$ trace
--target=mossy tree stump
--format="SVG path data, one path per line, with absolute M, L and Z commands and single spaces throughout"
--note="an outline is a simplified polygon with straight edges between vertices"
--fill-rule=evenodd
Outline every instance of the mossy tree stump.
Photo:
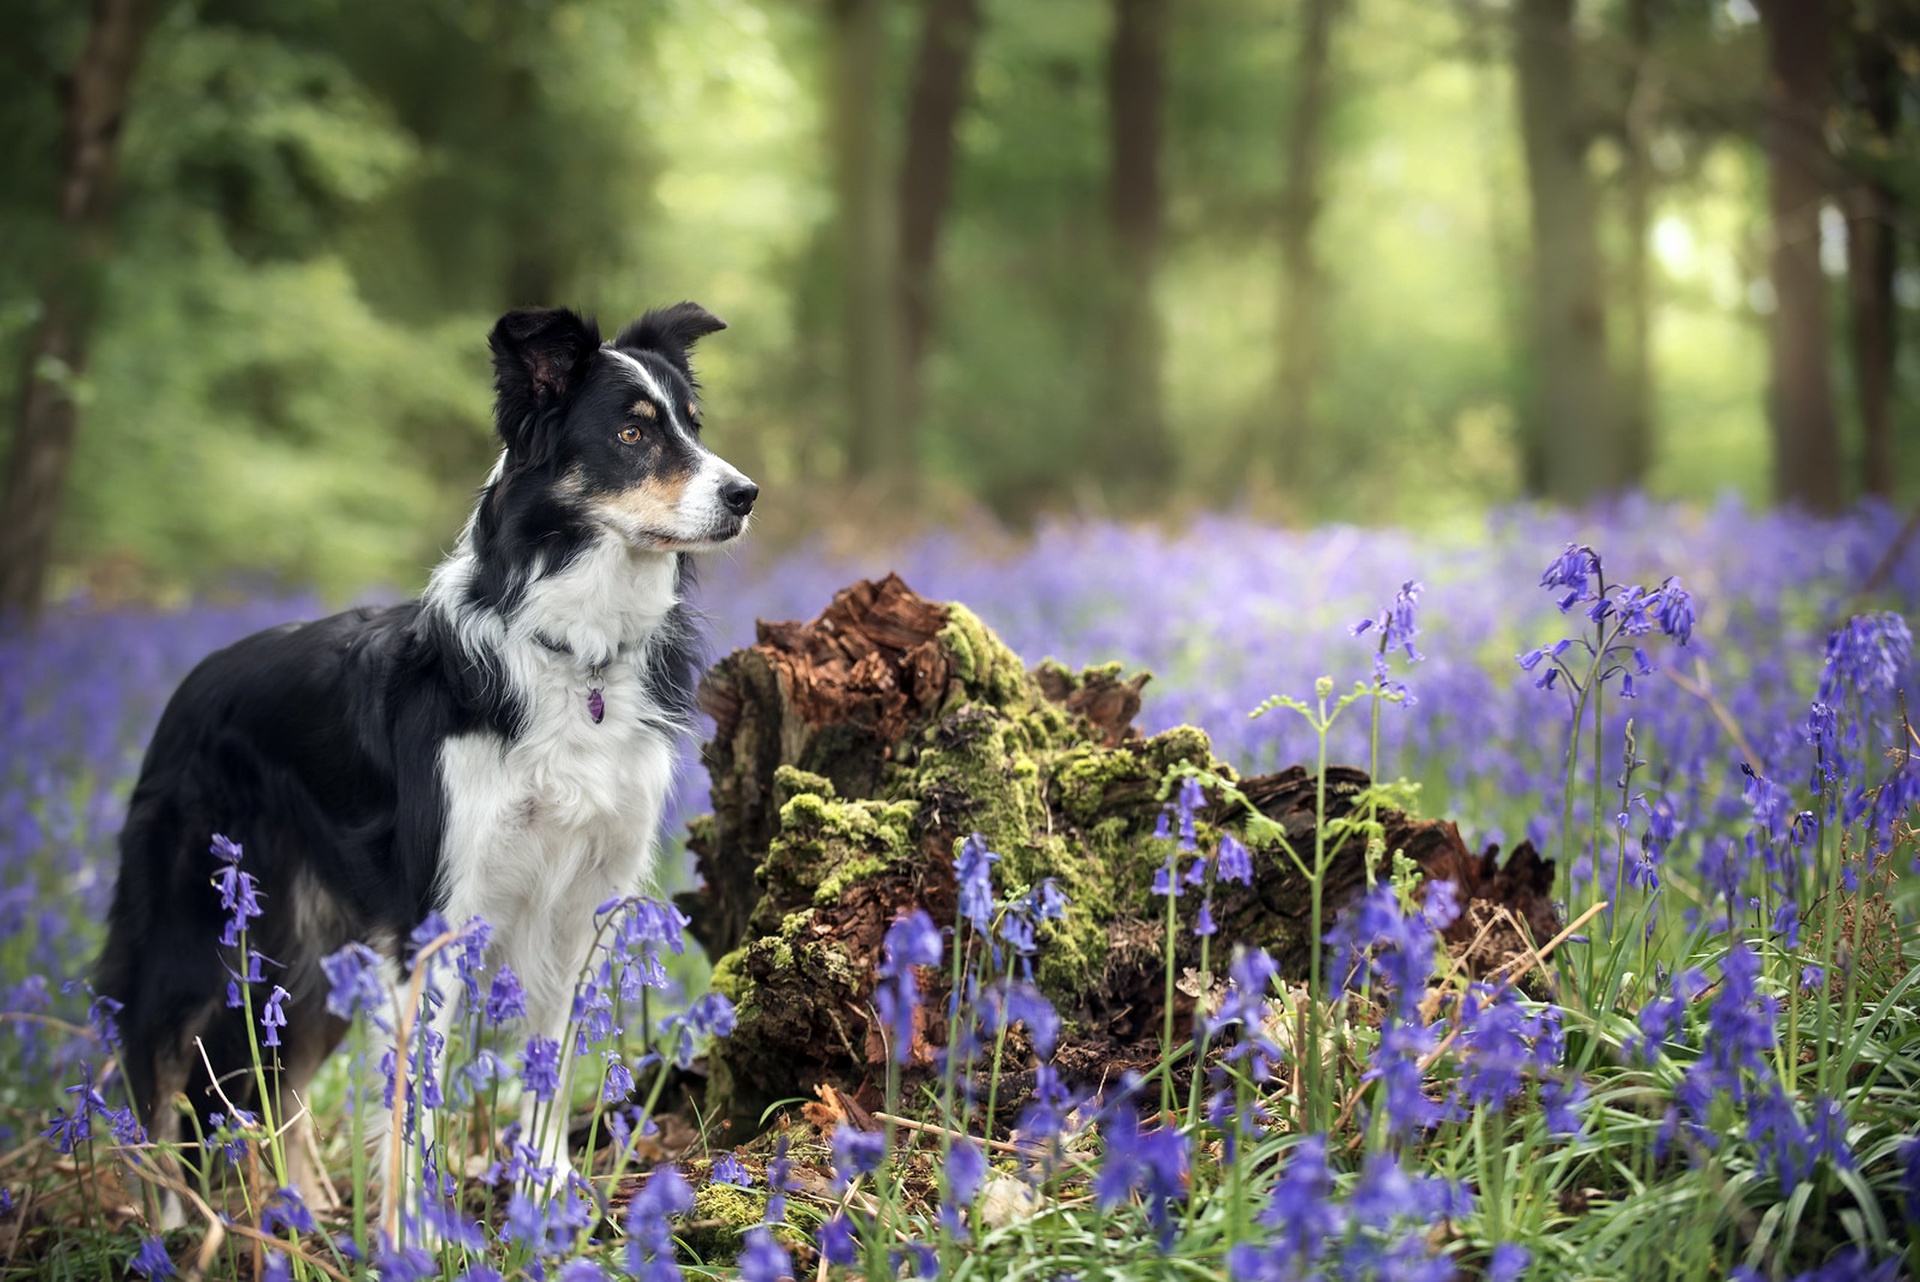
M 963 605 L 928 602 L 894 577 L 851 585 L 812 623 L 761 623 L 757 644 L 726 657 L 707 675 L 702 697 L 717 726 L 705 749 L 715 811 L 694 823 L 691 842 L 705 886 L 680 900 L 716 965 L 713 984 L 736 1002 L 739 1025 L 714 1053 L 709 1105 L 749 1123 L 766 1103 L 830 1082 L 872 1106 L 888 1053 L 870 1004 L 883 933 L 899 914 L 921 906 L 944 928 L 954 921 L 957 898 L 952 862 L 957 841 L 977 831 L 1002 858 L 994 873 L 1002 893 L 1053 877 L 1072 902 L 1066 920 L 1043 926 L 1035 979 L 1069 1023 L 1054 1060 L 1067 1076 L 1094 1079 L 1153 1062 L 1164 1015 L 1164 903 L 1149 892 L 1170 843 L 1154 837 L 1166 777 L 1183 764 L 1235 779 L 1200 730 L 1184 726 L 1146 738 L 1131 726 L 1147 675 L 1124 678 L 1117 663 L 1072 674 L 1049 661 L 1031 671 Z M 1526 845 L 1499 867 L 1496 850 L 1471 854 L 1453 824 L 1381 810 L 1387 850 L 1404 850 L 1429 877 L 1455 880 L 1469 906 L 1453 933 L 1481 931 L 1504 905 L 1541 941 L 1554 929 L 1550 868 Z M 1220 885 L 1214 898 L 1216 966 L 1240 943 L 1267 948 L 1287 976 L 1305 976 L 1316 937 L 1307 886 L 1277 847 L 1251 843 L 1257 876 L 1251 886 Z M 1296 850 L 1314 848 L 1317 786 L 1304 768 L 1238 781 L 1246 799 L 1284 827 Z M 909 1054 L 908 1071 L 926 1071 L 944 1037 L 945 974 L 923 973 L 928 999 Z M 1333 853 L 1323 904 L 1329 916 L 1365 883 L 1362 843 L 1349 837 Z M 1337 767 L 1327 775 L 1327 819 L 1350 815 L 1366 774 Z M 1241 803 L 1215 800 L 1200 813 L 1201 849 L 1213 849 L 1223 828 L 1240 828 Z M 1197 966 L 1197 940 L 1182 929 L 1176 964 Z M 1189 1028 L 1193 998 L 1180 995 L 1176 1027 Z

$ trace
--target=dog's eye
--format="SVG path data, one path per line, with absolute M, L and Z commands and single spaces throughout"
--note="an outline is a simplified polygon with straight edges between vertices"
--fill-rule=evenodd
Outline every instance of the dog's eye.
M 621 430 L 618 434 L 619 441 L 630 445 L 639 443 L 643 434 L 640 428 L 630 425 Z

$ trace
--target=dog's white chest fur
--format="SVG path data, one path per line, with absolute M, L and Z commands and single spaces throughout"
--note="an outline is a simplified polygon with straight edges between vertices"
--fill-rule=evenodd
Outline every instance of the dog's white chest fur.
M 454 926 L 477 914 L 493 925 L 496 948 L 533 997 L 558 1001 L 571 991 L 592 934 L 592 910 L 611 897 L 634 893 L 650 876 L 656 837 L 677 764 L 678 727 L 668 718 L 643 677 L 644 637 L 673 597 L 643 590 L 625 598 L 645 612 L 608 623 L 604 600 L 581 601 L 576 593 L 602 597 L 608 585 L 607 567 L 588 565 L 555 576 L 532 590 L 525 617 L 545 621 L 537 640 L 515 635 L 501 645 L 507 680 L 527 710 L 526 723 L 511 741 L 489 731 L 449 738 L 441 748 L 440 769 L 446 804 L 441 880 L 446 916 Z M 599 688 L 604 717 L 596 723 L 590 712 L 589 691 Z M 580 655 L 617 655 L 596 669 Z

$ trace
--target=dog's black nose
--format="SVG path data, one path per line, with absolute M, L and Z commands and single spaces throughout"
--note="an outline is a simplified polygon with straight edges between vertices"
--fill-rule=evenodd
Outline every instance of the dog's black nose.
M 726 507 L 736 515 L 745 517 L 752 510 L 758 493 L 758 485 L 743 478 L 728 484 L 723 490 L 721 497 Z

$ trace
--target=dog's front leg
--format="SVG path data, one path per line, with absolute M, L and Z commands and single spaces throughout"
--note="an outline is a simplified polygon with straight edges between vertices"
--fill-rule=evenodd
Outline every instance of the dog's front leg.
M 366 1108 L 365 1140 L 379 1186 L 379 1224 L 397 1242 L 410 1221 L 424 1234 L 430 1217 L 422 1217 L 423 1199 L 440 1195 L 437 1189 L 424 1189 L 419 1176 L 429 1155 L 437 1172 L 462 1173 L 440 1148 L 439 1110 L 429 1106 L 428 1082 L 443 1088 L 448 1041 L 457 1015 L 458 987 L 445 967 L 430 962 L 416 997 L 410 979 L 403 979 L 396 964 L 384 958 L 384 997 L 375 1026 L 386 1030 L 380 1069 L 364 1072 L 363 1099 L 374 1107 Z
M 572 1172 L 569 1148 L 571 1070 L 574 1058 L 571 1026 L 572 991 L 555 985 L 528 992 L 528 1012 L 523 1026 L 529 1034 L 522 1076 L 530 1084 L 521 1097 L 519 1113 L 520 1135 L 535 1149 L 544 1175 L 533 1182 L 535 1188 L 552 1195 L 565 1187 Z M 532 1081 L 550 1079 L 558 1083 L 549 1092 L 533 1090 Z M 539 1066 L 532 1063 L 535 1056 L 542 1057 Z M 544 1059 L 549 1053 L 553 1058 L 549 1065 Z

